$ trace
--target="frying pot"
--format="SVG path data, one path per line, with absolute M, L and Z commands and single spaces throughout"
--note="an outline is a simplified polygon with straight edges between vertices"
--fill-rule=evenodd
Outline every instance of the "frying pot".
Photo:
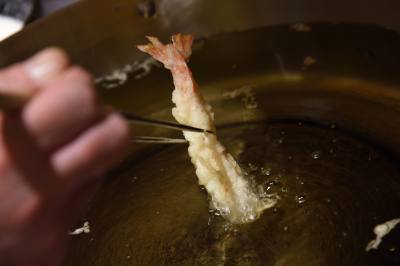
M 110 175 L 106 183 L 96 196 L 82 221 L 89 220 L 91 233 L 73 237 L 65 265 L 399 265 L 400 232 L 395 230 L 387 237 L 378 250 L 366 251 L 365 247 L 374 236 L 373 229 L 375 225 L 400 216 L 400 176 L 398 159 L 400 154 L 400 95 L 399 84 L 400 36 L 397 31 L 400 27 L 397 11 L 400 7 L 398 1 L 305 1 L 245 1 L 167 0 L 154 2 L 89 0 L 83 1 L 49 17 L 31 24 L 22 32 L 0 44 L 0 64 L 4 66 L 20 60 L 49 45 L 61 46 L 71 54 L 73 61 L 89 69 L 99 79 L 99 95 L 105 103 L 154 118 L 170 119 L 172 82 L 168 73 L 152 62 L 150 73 L 139 67 L 147 60 L 134 46 L 145 42 L 144 35 L 156 35 L 165 40 L 174 32 L 193 33 L 198 38 L 190 65 L 205 97 L 214 108 L 219 137 L 247 173 L 253 184 L 280 198 L 276 206 L 268 210 L 255 222 L 243 225 L 231 225 L 209 209 L 207 195 L 198 185 L 184 145 L 134 145 L 130 154 Z M 160 129 L 137 128 L 136 132 L 147 135 L 180 136 Z M 116 70 L 122 71 L 122 81 L 108 76 Z

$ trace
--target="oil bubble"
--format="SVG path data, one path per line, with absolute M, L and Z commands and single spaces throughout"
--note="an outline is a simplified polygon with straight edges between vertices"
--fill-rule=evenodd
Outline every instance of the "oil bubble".
M 272 171 L 272 169 L 270 168 L 266 168 L 262 167 L 261 169 L 261 173 L 266 176 L 270 176 Z
M 248 166 L 251 171 L 255 171 L 258 170 L 258 169 L 257 165 L 250 163 L 248 163 Z
M 316 160 L 320 158 L 321 156 L 321 152 L 319 151 L 314 151 L 311 155 L 314 160 Z
M 306 196 L 304 195 L 296 195 L 295 197 L 295 201 L 300 204 L 304 203 L 306 200 Z

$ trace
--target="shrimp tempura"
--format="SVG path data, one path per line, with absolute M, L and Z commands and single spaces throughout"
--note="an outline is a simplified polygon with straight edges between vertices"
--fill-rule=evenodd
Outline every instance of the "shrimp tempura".
M 211 206 L 233 223 L 245 223 L 255 220 L 263 210 L 274 205 L 275 201 L 268 199 L 262 199 L 252 191 L 239 166 L 234 159 L 219 142 L 215 134 L 187 132 L 183 131 L 184 136 L 189 142 L 189 153 L 192 162 L 195 166 L 200 185 L 204 186 L 210 195 L 212 200 Z M 177 34 L 172 37 L 172 44 L 163 45 L 156 37 L 147 37 L 151 44 L 137 46 L 140 50 L 149 54 L 162 63 L 172 73 L 175 89 L 172 96 L 172 100 L 176 106 L 172 111 L 173 116 L 180 123 L 209 130 L 215 132 L 214 117 L 210 106 L 204 100 L 186 62 L 190 58 L 193 39 L 192 35 L 185 35 Z

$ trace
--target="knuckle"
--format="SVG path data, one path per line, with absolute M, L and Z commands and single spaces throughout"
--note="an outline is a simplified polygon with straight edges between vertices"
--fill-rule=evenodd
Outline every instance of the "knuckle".
M 81 67 L 77 66 L 72 66 L 68 71 L 67 76 L 73 80 L 88 84 L 91 86 L 92 84 L 92 77 L 86 70 Z
M 51 55 L 53 59 L 54 60 L 65 66 L 69 65 L 70 61 L 68 54 L 65 51 L 65 50 L 59 47 L 48 47 L 50 48 L 46 48 L 44 51 L 50 54 L 52 54 Z
M 97 105 L 98 100 L 97 99 L 97 95 L 94 88 L 91 86 L 83 86 L 75 89 L 79 90 L 78 93 L 80 95 L 80 99 L 82 102 L 83 106 L 84 106 L 90 110 L 93 111 L 93 110 Z
M 10 191 L 4 193 L 10 198 L 9 204 L 3 205 L 3 214 L 7 214 L 9 227 L 16 228 L 28 227 L 34 220 L 38 219 L 43 212 L 45 205 L 45 199 L 40 193 L 36 193 L 31 191 L 27 191 L 27 189 L 23 187 L 15 190 L 13 195 L 10 194 Z M 0 226 L 5 226 L 4 221 L 0 221 Z
M 97 95 L 93 85 L 92 79 L 89 73 L 83 69 L 75 66 L 71 68 L 69 73 L 68 74 L 68 78 L 74 81 L 73 82 L 72 84 L 78 84 L 78 86 L 73 86 L 75 87 L 71 88 L 77 90 L 77 95 L 79 95 L 79 99 L 83 102 L 84 105 L 91 107 L 93 107 L 97 105 Z
M 130 129 L 128 125 L 122 117 L 118 114 L 112 114 L 110 118 L 112 121 L 110 128 L 111 128 L 113 136 L 115 136 L 115 138 L 116 142 L 120 145 L 124 144 L 128 141 L 130 134 Z
M 28 223 L 34 219 L 41 211 L 44 207 L 44 200 L 42 196 L 40 194 L 36 193 L 30 193 L 30 194 L 26 196 L 26 198 L 16 211 L 15 216 L 15 222 L 16 224 L 21 223 L 21 224 Z

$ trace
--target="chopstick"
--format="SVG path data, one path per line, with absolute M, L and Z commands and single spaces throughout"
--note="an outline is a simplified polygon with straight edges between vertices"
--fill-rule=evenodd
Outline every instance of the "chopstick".
M 165 144 L 183 144 L 189 142 L 185 139 L 179 139 L 162 137 L 158 137 L 142 136 L 135 136 L 134 138 L 133 136 L 132 142 L 139 143 L 146 143 Z
M 139 116 L 135 114 L 124 111 L 119 112 L 124 116 L 124 118 L 133 123 L 138 124 L 147 125 L 165 128 L 175 130 L 183 131 L 187 131 L 201 133 L 213 133 L 212 131 L 198 128 L 186 125 L 176 123 L 167 121 L 163 121 L 159 120 L 151 119 Z

